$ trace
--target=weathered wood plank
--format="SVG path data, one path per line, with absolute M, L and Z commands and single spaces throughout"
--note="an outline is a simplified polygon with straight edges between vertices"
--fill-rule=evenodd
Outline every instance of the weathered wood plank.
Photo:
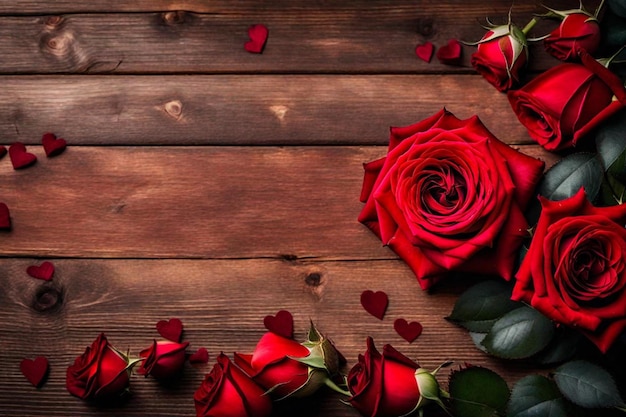
M 502 362 L 487 357 L 474 347 L 465 331 L 444 320 L 464 284 L 445 282 L 430 295 L 421 291 L 407 267 L 399 261 L 334 262 L 259 260 L 207 261 L 193 260 L 82 260 L 52 259 L 56 267 L 53 280 L 47 283 L 28 277 L 24 270 L 39 259 L 0 259 L 0 320 L 2 324 L 0 367 L 0 415 L 47 416 L 90 415 L 98 411 L 68 394 L 65 389 L 65 369 L 100 332 L 105 332 L 114 345 L 135 355 L 158 336 L 154 326 L 158 320 L 179 317 L 185 325 L 184 339 L 191 343 L 191 352 L 204 345 L 212 358 L 208 366 L 187 367 L 181 379 L 174 384 L 163 386 L 137 375 L 130 381 L 134 396 L 114 413 L 126 416 L 193 416 L 192 395 L 219 352 L 251 352 L 263 332 L 263 316 L 287 309 L 294 314 L 296 338 L 303 339 L 310 319 L 332 339 L 348 360 L 347 371 L 365 349 L 365 338 L 372 335 L 379 347 L 388 342 L 426 368 L 433 368 L 447 360 L 486 366 L 499 372 L 512 382 L 529 370 L 523 362 Z M 295 410 L 288 407 L 275 415 L 334 416 L 358 416 L 355 411 L 340 402 L 338 395 L 325 391 L 314 403 Z M 18 371 L 21 358 L 46 355 L 52 364 L 48 382 L 39 390 L 34 390 Z M 360 306 L 360 293 L 366 289 L 386 291 L 390 304 L 383 322 L 369 315 Z M 420 322 L 424 328 L 422 335 L 411 345 L 393 331 L 393 321 L 399 317 Z M 441 381 L 445 383 L 448 369 L 441 372 Z
M 69 147 L 65 153 L 53 159 L 46 159 L 41 148 L 29 147 L 40 159 L 35 166 L 15 172 L 7 158 L 0 160 L 0 198 L 11 210 L 13 231 L 0 233 L 1 253 L 6 256 L 133 257 L 251 258 L 282 257 L 341 259 L 364 259 L 395 258 L 392 252 L 382 247 L 380 241 L 355 219 L 363 205 L 358 201 L 362 179 L 362 163 L 384 156 L 385 147 Z M 535 147 L 523 147 L 524 152 L 545 158 L 550 166 L 557 157 Z
M 478 114 L 486 125 L 502 140 L 511 144 L 531 143 L 530 137 L 513 113 L 505 95 L 497 91 L 478 75 L 256 75 L 221 75 L 215 76 L 0 76 L 0 142 L 7 144 L 16 141 L 32 144 L 38 144 L 44 132 L 51 131 L 66 138 L 70 144 L 130 145 L 137 144 L 271 144 L 278 145 L 309 144 L 387 144 L 389 126 L 410 124 L 432 115 L 445 106 L 459 117 L 463 118 Z
M 487 17 L 498 23 L 506 23 L 510 2 L 463 2 L 462 8 L 450 2 L 431 2 L 416 7 L 415 2 L 389 1 L 374 5 L 370 2 L 358 1 L 350 5 L 338 7 L 332 4 L 286 7 L 284 1 L 264 8 L 251 4 L 230 10 L 217 6 L 218 11 L 212 11 L 211 2 L 197 2 L 200 13 L 171 9 L 181 5 L 170 1 L 153 13 L 107 14 L 53 14 L 60 6 L 49 4 L 42 11 L 45 15 L 0 17 L 0 55 L 12 58 L 0 60 L 0 73 L 314 73 L 392 73 L 475 72 L 470 64 L 470 56 L 476 49 L 472 46 L 464 46 L 462 65 L 458 66 L 443 65 L 435 57 L 429 64 L 417 58 L 414 51 L 417 44 L 430 41 L 437 47 L 445 46 L 450 38 L 471 42 L 479 40 L 486 31 L 481 27 Z M 254 23 L 264 23 L 271 30 L 263 55 L 250 54 L 242 47 L 248 39 L 247 28 Z M 544 52 L 542 43 L 531 45 L 530 71 L 544 70 L 558 62 Z M 521 27 L 542 9 L 535 3 L 524 3 L 515 6 L 515 19 Z M 554 22 L 541 22 L 535 31 L 539 36 L 555 26 Z

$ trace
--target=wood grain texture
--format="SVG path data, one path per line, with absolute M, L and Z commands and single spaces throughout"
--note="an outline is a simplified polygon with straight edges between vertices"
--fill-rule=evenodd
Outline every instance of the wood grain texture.
M 477 42 L 486 32 L 481 26 L 487 17 L 497 24 L 506 23 L 511 2 L 463 2 L 461 7 L 453 2 L 430 2 L 384 1 L 374 5 L 368 1 L 309 3 L 264 2 L 261 8 L 258 2 L 227 3 L 199 2 L 184 4 L 164 2 L 160 4 L 127 2 L 102 5 L 87 2 L 46 5 L 44 15 L 0 16 L 0 54 L 12 58 L 0 60 L 0 73 L 269 73 L 437 73 L 474 72 L 469 59 L 476 47 L 469 45 L 463 46 L 463 59 L 459 66 L 443 65 L 434 57 L 429 64 L 415 57 L 415 46 L 428 40 L 438 48 L 445 46 L 452 37 L 467 42 Z M 242 46 L 248 39 L 247 28 L 254 23 L 263 23 L 270 28 L 269 40 L 262 55 L 247 53 Z M 530 72 L 543 70 L 558 63 L 544 51 L 542 43 L 532 43 L 531 50 Z M 515 18 L 518 25 L 524 26 L 534 14 L 545 11 L 537 3 L 515 4 Z M 84 8 L 90 11 L 134 11 L 147 8 L 153 13 L 67 14 Z M 553 21 L 542 21 L 533 32 L 541 36 L 558 25 Z M 7 2 L 3 2 L 0 13 L 11 13 Z M 29 10 L 28 3 L 13 12 Z
M 63 155 L 47 160 L 40 149 L 30 149 L 41 157 L 35 166 L 15 172 L 7 160 L 0 161 L 0 195 L 11 210 L 13 231 L 0 233 L 0 246 L 5 256 L 135 257 L 249 258 L 284 257 L 339 259 L 374 259 L 395 257 L 378 239 L 355 219 L 363 206 L 359 201 L 363 163 L 384 156 L 386 148 L 380 147 L 334 147 L 69 147 Z M 550 166 L 556 158 L 533 147 L 524 147 L 525 152 L 545 158 Z
M 366 336 L 372 336 L 379 347 L 388 342 L 426 368 L 434 368 L 446 359 L 488 366 L 513 381 L 528 370 L 523 363 L 507 364 L 486 357 L 473 346 L 465 331 L 442 319 L 449 313 L 461 287 L 457 281 L 444 284 L 431 293 L 422 292 L 407 267 L 400 261 L 333 262 L 262 260 L 81 260 L 51 259 L 57 268 L 53 280 L 45 283 L 25 275 L 26 267 L 40 261 L 36 259 L 0 259 L 0 284 L 5 290 L 0 295 L 0 318 L 3 336 L 0 340 L 0 402 L 3 416 L 51 416 L 120 414 L 126 416 L 193 416 L 193 395 L 217 354 L 222 351 L 232 357 L 232 352 L 250 353 L 264 332 L 263 317 L 285 308 L 294 314 L 296 339 L 305 338 L 309 320 L 313 320 L 321 331 L 331 338 L 348 360 L 345 372 L 356 363 L 358 354 L 364 352 Z M 191 342 L 190 352 L 202 346 L 210 350 L 211 364 L 194 367 L 187 365 L 181 378 L 172 386 L 162 386 L 135 374 L 131 379 L 132 398 L 119 409 L 96 409 L 71 396 L 65 389 L 65 370 L 102 331 L 117 348 L 135 355 L 158 337 L 155 327 L 157 320 L 179 317 L 184 325 L 184 340 Z M 295 409 L 293 404 L 282 408 L 274 415 L 333 416 L 358 416 L 357 412 L 339 401 L 340 396 L 324 391 L 312 404 L 306 401 Z M 18 371 L 20 359 L 38 355 L 48 356 L 51 366 L 49 380 L 42 389 L 35 391 Z M 366 289 L 382 290 L 388 294 L 391 303 L 382 322 L 366 313 L 360 306 L 360 293 Z M 393 331 L 393 321 L 400 317 L 422 323 L 425 331 L 410 345 Z M 445 384 L 447 369 L 439 376 Z
M 477 114 L 489 129 L 504 142 L 511 144 L 527 144 L 532 142 L 526 130 L 519 122 L 511 109 L 506 96 L 493 88 L 479 75 L 239 75 L 209 76 L 0 76 L 0 143 L 10 144 L 15 141 L 38 145 L 44 132 L 52 131 L 65 138 L 73 145 L 145 145 L 172 144 L 181 145 L 214 144 L 245 145 L 388 144 L 390 125 L 400 126 L 410 124 L 430 116 L 445 107 L 462 119 Z

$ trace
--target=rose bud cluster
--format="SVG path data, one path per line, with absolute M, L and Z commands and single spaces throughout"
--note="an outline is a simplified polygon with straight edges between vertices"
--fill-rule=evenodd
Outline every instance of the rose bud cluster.
M 66 383 L 66 388 L 73 395 L 84 400 L 93 401 L 107 400 L 113 398 L 118 398 L 127 393 L 130 381 L 130 370 L 132 363 L 128 357 L 112 346 L 102 332 L 91 345 L 87 347 L 84 353 L 76 358 L 73 364 L 67 368 Z
M 300 343 L 268 331 L 259 341 L 254 351 L 251 355 L 236 353 L 234 358 L 236 364 L 240 367 L 256 382 L 270 392 L 275 399 L 295 398 L 309 396 L 325 385 L 341 392 L 332 379 L 337 375 L 342 357 L 330 340 L 320 333 L 311 322 L 307 341 Z
M 526 302 L 551 319 L 559 323 L 577 328 L 605 353 L 626 327 L 626 228 L 626 204 L 607 207 L 594 207 L 587 199 L 585 192 L 582 188 L 575 196 L 556 202 L 541 198 L 542 211 L 529 249 L 520 267 L 512 295 L 512 299 Z
M 421 367 L 416 363 L 399 352 L 390 345 L 384 345 L 382 354 L 376 349 L 372 337 L 367 338 L 367 349 L 364 355 L 359 355 L 358 362 L 349 372 L 347 378 L 347 383 L 351 396 L 347 401 L 353 406 L 365 417 L 394 417 L 405 416 L 421 410 L 428 404 L 435 403 L 445 408 L 441 399 L 447 397 L 447 393 L 441 389 L 435 377 L 437 370 L 430 372 Z
M 591 14 L 582 8 L 571 10 L 561 11 L 548 8 L 549 12 L 545 17 L 554 17 L 561 20 L 560 25 L 551 32 L 548 36 L 544 38 L 544 45 L 547 52 L 556 58 L 563 61 L 571 61 L 579 59 L 579 50 L 582 49 L 591 55 L 594 55 L 600 46 L 601 38 L 601 32 L 599 23 L 596 15 Z
M 488 31 L 477 44 L 477 51 L 471 56 L 471 64 L 476 70 L 480 74 L 499 91 L 505 92 L 520 83 L 520 71 L 526 66 L 528 58 L 528 48 L 526 34 L 536 21 L 534 20 L 523 29 L 516 27 L 509 19 L 509 23 L 505 25 L 485 27 Z

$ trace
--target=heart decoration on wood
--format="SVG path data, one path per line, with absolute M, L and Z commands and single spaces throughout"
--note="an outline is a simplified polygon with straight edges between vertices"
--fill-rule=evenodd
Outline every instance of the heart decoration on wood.
M 261 24 L 256 24 L 248 27 L 248 33 L 250 40 L 246 42 L 244 46 L 246 51 L 259 54 L 263 52 L 265 45 L 267 41 L 269 31 L 265 25 Z
M 37 161 L 37 157 L 33 154 L 26 151 L 26 146 L 20 142 L 16 142 L 10 146 L 8 151 L 14 170 L 25 168 L 32 165 Z
M 52 157 L 58 155 L 63 152 L 66 148 L 67 144 L 65 139 L 61 138 L 57 138 L 53 133 L 45 133 L 42 138 L 42 144 L 47 157 Z
M 436 55 L 439 61 L 444 64 L 451 65 L 459 65 L 461 62 L 462 47 L 459 41 L 455 39 L 450 39 L 447 45 L 439 48 Z
M 46 261 L 38 266 L 34 265 L 27 267 L 26 271 L 29 276 L 46 281 L 50 281 L 52 279 L 55 269 L 54 265 L 50 261 Z
M 10 211 L 9 210 L 8 206 L 4 203 L 0 202 L 0 229 L 6 230 L 11 229 Z
M 193 364 L 203 364 L 208 362 L 209 360 L 209 356 L 207 348 L 201 347 L 194 353 L 189 357 L 189 362 Z
M 420 44 L 416 46 L 415 52 L 418 57 L 422 60 L 428 63 L 431 61 L 434 51 L 434 45 L 430 42 L 425 42 L 424 44 Z
M 36 387 L 40 387 L 42 384 L 48 372 L 49 368 L 49 363 L 46 357 L 38 356 L 33 360 L 25 358 L 21 361 L 20 366 L 20 370 L 22 373 L 31 384 Z
M 399 318 L 394 321 L 394 328 L 397 333 L 408 342 L 411 343 L 421 335 L 423 327 L 419 322 L 408 322 L 404 318 Z
M 161 320 L 156 324 L 156 328 L 159 334 L 166 339 L 180 344 L 183 329 L 183 325 L 180 319 L 177 318 L 173 318 L 167 321 L 165 320 Z
M 271 332 L 278 335 L 289 339 L 293 339 L 294 326 L 292 314 L 288 311 L 284 310 L 279 310 L 275 316 L 269 315 L 265 317 L 263 321 L 266 329 Z
M 386 293 L 382 291 L 374 292 L 370 290 L 365 290 L 361 295 L 361 304 L 366 311 L 378 319 L 383 320 L 384 315 L 386 311 L 388 304 L 388 298 Z

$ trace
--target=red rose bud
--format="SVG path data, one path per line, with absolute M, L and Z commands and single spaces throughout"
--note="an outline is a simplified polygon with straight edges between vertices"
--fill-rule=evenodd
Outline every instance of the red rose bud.
M 189 344 L 188 342 L 180 343 L 167 340 L 159 341 L 155 340 L 150 348 L 145 349 L 140 352 L 140 357 L 144 359 L 141 365 L 137 371 L 138 373 L 146 376 L 150 375 L 158 379 L 164 379 L 172 377 L 182 370 L 186 357 L 186 349 Z
M 82 355 L 76 358 L 74 364 L 68 367 L 66 378 L 66 387 L 71 394 L 85 400 L 100 400 L 120 396 L 128 391 L 130 371 L 130 364 L 128 358 L 108 343 L 105 336 L 102 332 L 92 344 Z
M 447 393 L 441 390 L 435 376 L 439 368 L 433 372 L 427 371 L 389 345 L 384 345 L 382 355 L 376 349 L 372 337 L 367 338 L 367 350 L 364 355 L 359 355 L 358 362 L 349 372 L 347 378 L 348 389 L 352 395 L 348 400 L 364 417 L 397 417 L 411 414 L 431 403 L 436 403 L 443 407 L 441 397 L 447 397 Z
M 541 198 L 542 210 L 531 244 L 517 274 L 512 299 L 528 303 L 554 321 L 578 329 L 605 353 L 626 328 L 626 228 L 626 204 L 607 207 L 595 207 L 588 200 L 582 188 L 577 194 L 570 198 L 556 202 Z
M 534 22 L 522 30 L 512 24 L 491 27 L 478 43 L 477 51 L 471 56 L 471 64 L 486 80 L 500 91 L 506 91 L 519 83 L 519 72 L 526 65 L 528 58 L 528 49 L 525 31 L 529 30 Z
M 331 342 L 318 332 L 312 323 L 308 340 L 302 344 L 271 332 L 266 333 L 259 341 L 252 355 L 235 354 L 235 363 L 251 376 L 258 384 L 265 388 L 277 399 L 283 399 L 289 397 L 303 397 L 311 395 L 320 388 L 325 385 L 339 392 L 346 393 L 336 386 L 331 379 L 338 372 L 340 355 Z
M 259 386 L 240 369 L 233 365 L 227 356 L 220 354 L 217 358 L 217 362 L 210 373 L 206 375 L 201 385 L 194 395 L 194 400 L 197 417 L 219 416 L 224 417 L 268 417 L 272 410 L 272 402 L 270 397 L 265 394 L 265 390 Z
M 581 49 L 592 55 L 598 50 L 601 40 L 601 33 L 599 23 L 597 17 L 589 13 L 581 8 L 581 9 L 562 11 L 550 9 L 550 12 L 544 16 L 555 17 L 561 19 L 560 25 L 549 34 L 544 40 L 544 45 L 547 52 L 558 59 L 564 61 L 579 60 L 578 50 Z
M 580 49 L 582 64 L 574 63 L 566 63 L 558 65 L 542 73 L 518 90 L 508 92 L 508 98 L 513 110 L 522 124 L 526 127 L 531 137 L 548 151 L 557 151 L 574 147 L 578 140 L 626 105 L 626 90 L 618 77 L 584 51 Z

